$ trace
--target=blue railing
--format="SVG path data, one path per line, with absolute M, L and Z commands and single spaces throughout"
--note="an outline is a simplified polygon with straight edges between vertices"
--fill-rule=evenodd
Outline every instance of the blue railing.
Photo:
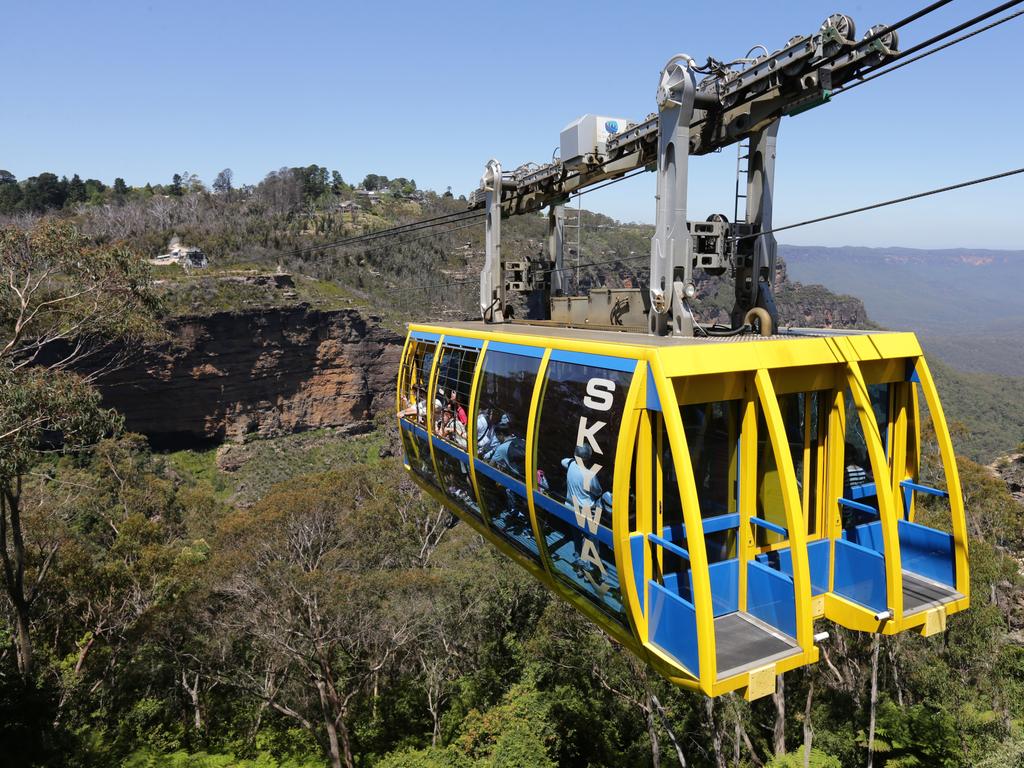
M 913 493 L 917 491 L 942 498 L 949 498 L 948 492 L 908 480 L 903 480 L 900 484 L 903 493 L 904 509 L 904 519 L 909 521 L 909 513 L 913 500 Z
M 837 502 L 843 506 L 869 514 L 877 516 L 880 514 L 878 510 L 869 505 L 846 498 L 840 497 Z
M 748 521 L 752 524 L 778 534 L 784 537 L 788 537 L 788 530 L 784 527 L 779 525 L 757 517 L 751 517 Z
M 649 533 L 647 538 L 652 542 L 660 546 L 664 549 L 688 561 L 690 560 L 687 550 L 653 533 Z

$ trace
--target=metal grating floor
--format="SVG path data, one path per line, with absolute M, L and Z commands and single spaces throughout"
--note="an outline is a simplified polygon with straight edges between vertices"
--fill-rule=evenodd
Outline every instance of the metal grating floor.
M 903 577 L 903 608 L 905 614 L 911 614 L 930 607 L 950 602 L 961 597 L 960 593 L 948 586 L 923 578 L 905 570 L 901 573 Z
M 714 622 L 715 628 L 717 668 L 720 679 L 766 664 L 799 652 L 800 649 L 795 640 L 745 612 L 737 612 L 717 617 Z

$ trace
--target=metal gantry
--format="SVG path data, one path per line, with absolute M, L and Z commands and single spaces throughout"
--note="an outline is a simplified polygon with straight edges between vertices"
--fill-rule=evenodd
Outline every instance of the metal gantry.
M 479 188 L 470 197 L 469 208 L 487 210 L 486 260 L 481 279 L 480 310 L 486 322 L 508 321 L 507 291 L 540 291 L 557 296 L 566 291 L 560 209 L 572 194 L 642 169 L 658 172 L 655 234 L 652 239 L 648 296 L 632 296 L 645 317 L 644 325 L 655 335 L 689 336 L 716 331 L 702 327 L 695 321 L 691 305 L 695 297 L 694 270 L 718 274 L 728 271 L 736 283 L 730 333 L 753 329 L 769 335 L 778 322 L 772 287 L 777 245 L 771 233 L 776 142 L 780 120 L 828 102 L 834 90 L 878 68 L 898 55 L 896 30 L 876 25 L 858 43 L 852 18 L 833 13 L 813 35 L 794 37 L 780 50 L 758 54 L 726 63 L 710 59 L 701 67 L 685 54 L 674 55 L 661 71 L 656 99 L 658 110 L 639 123 L 588 114 L 570 124 L 560 135 L 561 158 L 543 165 L 528 164 L 506 173 L 497 160 L 489 160 Z M 687 221 L 688 160 L 739 143 L 748 144 L 745 193 L 736 197 L 745 199 L 745 219 L 731 223 L 721 214 L 701 222 Z M 550 208 L 548 253 L 528 264 L 516 263 L 514 271 L 501 257 L 500 218 Z M 549 307 L 545 318 L 573 324 L 581 319 L 571 311 L 560 312 Z M 587 325 L 616 324 L 615 320 L 586 316 Z M 609 296 L 597 314 L 615 303 Z

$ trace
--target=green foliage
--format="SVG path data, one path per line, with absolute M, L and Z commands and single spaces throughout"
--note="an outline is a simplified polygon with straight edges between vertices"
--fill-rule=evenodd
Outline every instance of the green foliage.
M 922 704 L 900 707 L 887 697 L 879 702 L 874 748 L 890 768 L 913 768 L 939 766 L 951 768 L 962 764 L 961 744 L 953 717 L 943 709 Z M 866 747 L 866 735 L 862 731 L 858 738 Z
M 805 752 L 802 748 L 796 751 L 773 757 L 764 768 L 805 768 Z M 841 768 L 841 762 L 836 758 L 812 747 L 807 764 L 808 768 Z
M 307 759 L 279 759 L 266 752 L 262 752 L 250 759 L 242 759 L 231 754 L 199 752 L 193 753 L 182 751 L 167 753 L 160 753 L 148 748 L 131 754 L 122 762 L 122 768 L 322 768 L 323 764 L 322 760 L 311 757 Z
M 474 758 L 485 758 L 496 768 L 510 768 L 521 765 L 555 766 L 550 756 L 558 751 L 559 736 L 550 720 L 552 701 L 547 694 L 540 692 L 527 682 L 512 685 L 499 704 L 483 712 L 471 711 L 464 720 L 458 744 L 465 753 Z
M 393 752 L 375 764 L 375 768 L 482 768 L 481 762 L 473 760 L 455 748 L 450 746 L 443 748 L 429 748 L 418 750 L 412 749 Z M 520 765 L 533 765 L 533 763 L 520 763 Z
M 964 425 L 965 429 L 954 438 L 958 454 L 982 462 L 989 462 L 998 455 L 1011 451 L 1024 438 L 1024 387 L 1019 377 L 1002 376 L 975 371 L 967 372 L 958 370 L 938 360 L 929 359 L 929 364 L 933 371 L 947 419 Z

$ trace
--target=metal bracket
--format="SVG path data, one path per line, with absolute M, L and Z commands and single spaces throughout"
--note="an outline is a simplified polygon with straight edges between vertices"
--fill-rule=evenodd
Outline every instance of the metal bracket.
M 683 53 L 671 58 L 662 70 L 658 91 L 657 206 L 655 232 L 651 242 L 650 290 L 651 304 L 649 327 L 652 334 L 692 336 L 695 322 L 687 300 L 693 293 L 692 276 L 691 241 L 686 219 L 690 123 L 693 113 L 696 87 L 691 58 Z
M 485 322 L 504 322 L 505 300 L 505 285 L 501 255 L 501 226 L 502 170 L 500 162 L 492 158 L 488 163 L 481 179 L 481 186 L 485 191 L 486 224 L 485 247 L 485 263 L 481 274 L 480 297 L 480 311 Z
M 549 209 L 548 226 L 548 258 L 553 264 L 553 270 L 550 277 L 550 284 L 553 297 L 565 295 L 567 283 L 566 275 L 563 270 L 564 252 L 565 209 L 562 201 L 551 205 Z

